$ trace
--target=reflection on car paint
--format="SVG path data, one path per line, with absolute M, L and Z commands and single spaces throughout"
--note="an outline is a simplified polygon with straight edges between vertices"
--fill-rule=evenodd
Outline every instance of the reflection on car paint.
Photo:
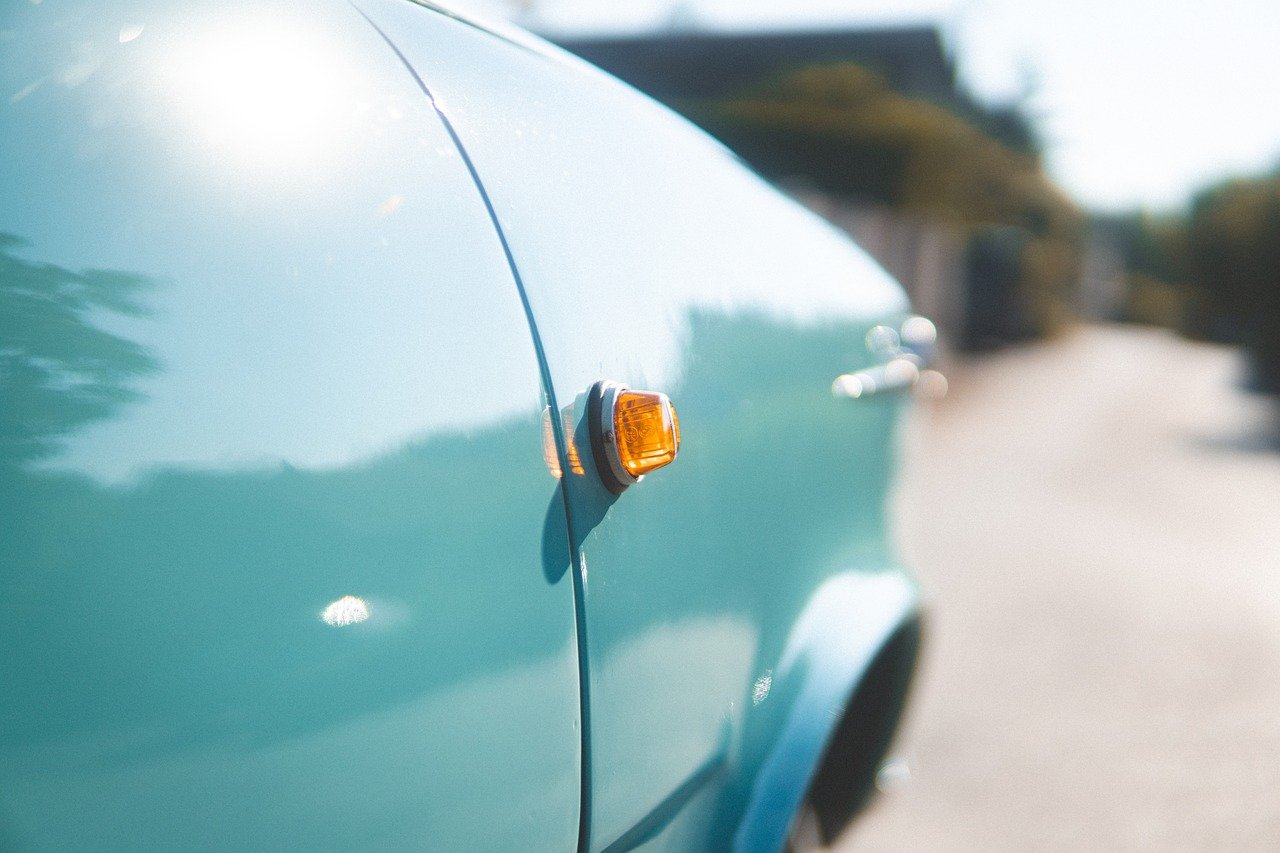
M 0 634 L 0 848 L 197 847 L 399 846 L 407 839 L 560 850 L 577 843 L 580 764 L 576 642 L 563 495 L 540 461 L 541 378 L 528 324 L 498 241 L 465 167 L 431 107 L 364 19 L 343 3 L 117 3 L 6 4 L 0 24 L 23 48 L 0 50 L 0 93 L 21 93 L 0 115 L 0 314 L 6 326 L 0 356 L 0 596 L 10 606 Z M 331 102 L 314 88 L 338 78 Z
M 537 319 L 552 387 L 540 388 L 540 367 L 511 269 L 464 161 L 415 82 L 358 13 L 342 3 L 129 4 L 113 1 L 0 9 L 0 31 L 18 33 L 25 49 L 0 53 L 0 155 L 0 276 L 0 304 L 44 331 L 0 350 L 1 594 L 11 606 L 0 639 L 0 846 L 303 846 L 574 847 L 581 802 L 598 818 L 584 842 L 594 849 L 647 842 L 775 849 L 846 689 L 915 597 L 885 542 L 884 507 L 897 402 L 832 400 L 830 376 L 868 367 L 867 328 L 900 321 L 903 294 L 853 246 L 743 173 L 728 155 L 610 82 L 574 75 L 574 61 L 521 50 L 402 2 L 359 4 L 416 36 L 399 43 L 433 86 L 486 181 Z M 676 398 L 683 429 L 680 463 L 619 497 L 602 488 L 583 423 L 587 387 L 608 376 Z M 589 665 L 579 715 L 579 650 Z

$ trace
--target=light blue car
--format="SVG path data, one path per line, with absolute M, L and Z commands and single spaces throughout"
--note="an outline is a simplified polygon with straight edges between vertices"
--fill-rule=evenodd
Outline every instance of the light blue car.
M 901 289 L 841 234 L 779 195 L 708 138 L 627 87 L 531 37 L 408 1 L 22 0 L 0 10 L 0 848 L 7 850 L 372 849 L 496 850 L 781 849 L 799 821 L 832 838 L 864 801 L 899 716 L 917 651 L 919 595 L 888 544 L 885 502 L 895 467 L 895 422 L 914 362 L 901 339 L 908 308 Z

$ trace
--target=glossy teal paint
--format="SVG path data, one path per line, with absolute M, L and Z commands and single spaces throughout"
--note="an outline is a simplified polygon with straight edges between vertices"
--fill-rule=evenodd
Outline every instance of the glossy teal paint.
M 9 3 L 0 17 L 0 527 L 0 849 L 391 848 L 566 850 L 577 844 L 581 753 L 574 607 L 562 492 L 543 461 L 540 370 L 511 272 L 471 177 L 429 102 L 374 30 L 346 3 Z
M 549 48 L 503 43 L 483 31 L 395 0 L 360 0 L 438 97 L 488 190 L 528 294 L 565 426 L 585 470 L 567 479 L 587 682 L 589 849 L 730 847 L 773 850 L 780 843 L 831 726 L 874 652 L 915 607 L 915 589 L 900 571 L 886 542 L 884 505 L 894 461 L 893 437 L 900 399 L 836 400 L 829 389 L 836 375 L 872 363 L 863 337 L 873 323 L 899 320 L 907 307 L 897 286 L 848 241 L 747 173 L 722 149 L 646 100 Z M 601 486 L 592 465 L 584 419 L 586 389 L 602 377 L 669 393 L 679 410 L 684 442 L 677 462 L 616 497 Z

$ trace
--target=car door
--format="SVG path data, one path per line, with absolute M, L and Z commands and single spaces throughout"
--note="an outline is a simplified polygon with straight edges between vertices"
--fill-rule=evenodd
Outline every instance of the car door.
M 0 25 L 0 535 L 0 849 L 573 849 L 577 842 L 581 743 L 575 621 L 563 497 L 544 455 L 540 365 L 515 280 L 473 178 L 431 103 L 378 33 L 345 2 L 93 2 L 5 5 Z
M 885 537 L 884 496 L 893 462 L 892 428 L 900 404 L 893 399 L 839 400 L 830 390 L 836 376 L 876 361 L 865 335 L 877 323 L 900 320 L 906 306 L 900 288 L 847 239 L 782 197 L 709 139 L 646 99 L 564 55 L 389 0 L 361 0 L 434 92 L 484 183 L 524 284 L 540 332 L 564 434 L 588 708 L 589 849 L 624 849 L 659 837 L 667 844 L 727 845 L 752 798 L 756 775 L 797 695 L 788 649 L 801 613 L 824 580 L 842 572 L 872 578 L 895 567 Z M 599 379 L 669 393 L 679 413 L 683 444 L 675 463 L 617 495 L 603 487 L 590 450 L 586 392 Z M 806 767 L 790 780 L 798 801 Z

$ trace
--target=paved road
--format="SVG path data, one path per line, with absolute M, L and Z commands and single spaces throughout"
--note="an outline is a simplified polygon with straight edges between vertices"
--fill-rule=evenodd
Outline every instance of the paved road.
M 910 779 L 881 799 L 841 842 L 841 851 L 1140 850 L 1280 850 L 1280 463 L 1267 404 L 1234 388 L 1238 367 L 1232 352 L 1141 329 L 1088 327 L 1057 342 L 955 366 L 949 398 L 919 410 L 906 433 L 911 460 L 897 499 L 898 537 L 931 602 L 930 642 L 911 716 L 896 751 L 910 766 Z

